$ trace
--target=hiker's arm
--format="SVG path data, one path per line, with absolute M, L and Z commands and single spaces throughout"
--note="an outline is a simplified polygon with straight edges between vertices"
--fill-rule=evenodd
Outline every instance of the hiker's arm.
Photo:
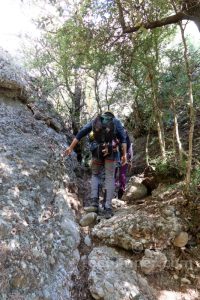
M 78 144 L 79 140 L 76 138 L 74 138 L 72 142 L 68 148 L 64 151 L 64 155 L 70 155 L 76 145 Z
M 125 144 L 127 143 L 126 140 L 126 134 L 121 122 L 117 119 L 114 119 L 116 127 L 116 131 L 117 137 L 119 140 L 121 144 Z
M 122 165 L 128 164 L 127 163 L 127 144 L 126 143 L 122 143 L 122 154 L 121 161 Z
M 79 141 L 85 136 L 91 132 L 92 130 L 93 125 L 92 127 L 93 122 L 92 121 L 88 123 L 77 133 L 77 134 L 75 138 Z
M 70 155 L 74 148 L 78 143 L 81 139 L 83 137 L 89 133 L 92 129 L 92 122 L 90 122 L 84 126 L 77 134 L 75 138 L 73 140 L 69 147 L 64 151 L 64 155 Z
M 133 144 L 132 142 L 128 151 L 130 156 L 130 161 L 134 160 L 133 159 Z
M 118 137 L 120 142 L 122 145 L 122 155 L 121 159 L 122 165 L 125 165 L 127 162 L 127 149 L 126 134 L 124 129 L 121 123 L 118 119 L 115 119 L 117 132 L 117 137 Z

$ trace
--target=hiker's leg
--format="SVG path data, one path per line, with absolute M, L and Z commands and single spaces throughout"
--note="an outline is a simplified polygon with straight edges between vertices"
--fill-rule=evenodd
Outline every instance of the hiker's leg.
M 115 187 L 117 188 L 119 187 L 119 183 L 120 175 L 119 177 L 121 164 L 120 159 L 120 153 L 118 150 L 115 154 L 116 165 L 115 168 Z
M 115 178 L 114 180 L 115 170 L 116 162 L 113 160 L 107 160 L 109 159 L 105 160 L 105 181 L 106 199 L 105 208 L 112 208 L 112 199 L 114 194 L 115 186 Z
M 118 188 L 119 188 L 120 184 L 120 172 L 121 166 L 119 162 L 117 162 L 115 168 L 115 187 Z
M 116 181 L 117 179 L 118 166 L 116 164 L 115 169 L 115 176 L 114 177 Z
M 126 176 L 128 165 L 129 164 L 124 164 L 126 165 L 121 166 L 120 173 L 120 180 L 119 178 L 120 183 L 120 187 L 123 191 L 123 192 L 125 191 L 126 183 Z
M 99 191 L 100 177 L 102 169 L 103 163 L 103 161 L 96 158 L 93 158 L 92 161 L 92 165 L 91 169 L 92 169 L 91 188 L 91 199 L 98 199 L 99 197 Z
M 104 189 L 103 194 L 102 208 L 105 209 L 106 197 L 106 193 L 107 195 L 106 189 Z

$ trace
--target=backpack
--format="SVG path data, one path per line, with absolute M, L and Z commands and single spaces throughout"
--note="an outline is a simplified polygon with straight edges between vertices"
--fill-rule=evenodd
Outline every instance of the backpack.
M 107 150 L 108 148 L 108 152 L 107 156 L 111 155 L 113 151 L 112 141 L 116 139 L 116 127 L 113 121 L 114 117 L 114 115 L 108 114 L 104 114 L 96 117 L 96 118 L 93 122 L 93 131 L 92 129 L 93 134 L 94 142 L 96 145 L 92 151 L 93 155 L 101 159 L 104 158 L 102 150 L 104 150 L 106 143 Z
M 97 116 L 93 123 L 93 131 L 94 139 L 98 144 L 102 144 L 107 143 L 105 144 L 112 143 L 112 142 L 116 137 L 116 127 L 113 121 L 114 117 L 113 115 L 109 114 L 105 114 Z

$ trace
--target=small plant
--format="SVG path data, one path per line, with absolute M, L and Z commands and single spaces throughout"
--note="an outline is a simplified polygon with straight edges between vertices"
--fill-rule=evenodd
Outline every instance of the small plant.
M 155 171 L 156 175 L 162 178 L 170 178 L 168 177 L 180 179 L 185 175 L 186 165 L 186 164 L 184 161 L 181 166 L 178 164 L 172 152 L 168 152 L 167 154 L 167 158 L 168 159 L 164 160 L 160 157 L 158 157 L 152 161 L 151 162 L 150 164 L 154 166 Z

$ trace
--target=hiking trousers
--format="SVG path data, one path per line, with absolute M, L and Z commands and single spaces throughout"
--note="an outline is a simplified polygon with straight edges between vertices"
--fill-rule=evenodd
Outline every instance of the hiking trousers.
M 118 185 L 119 188 L 124 192 L 125 192 L 126 184 L 126 175 L 128 168 L 128 164 L 124 164 L 126 165 L 120 166 L 119 171 L 119 175 L 117 176 L 118 169 L 117 167 L 115 171 L 115 175 L 116 183 L 114 184 Z
M 93 157 L 92 162 L 92 168 L 91 189 L 91 198 L 98 198 L 99 196 L 99 188 L 101 177 L 103 166 L 105 169 L 105 187 L 106 193 L 105 204 L 105 208 L 112 208 L 112 199 L 114 194 L 115 188 L 115 172 L 116 162 L 114 159 L 104 158 L 106 159 L 101 159 Z

